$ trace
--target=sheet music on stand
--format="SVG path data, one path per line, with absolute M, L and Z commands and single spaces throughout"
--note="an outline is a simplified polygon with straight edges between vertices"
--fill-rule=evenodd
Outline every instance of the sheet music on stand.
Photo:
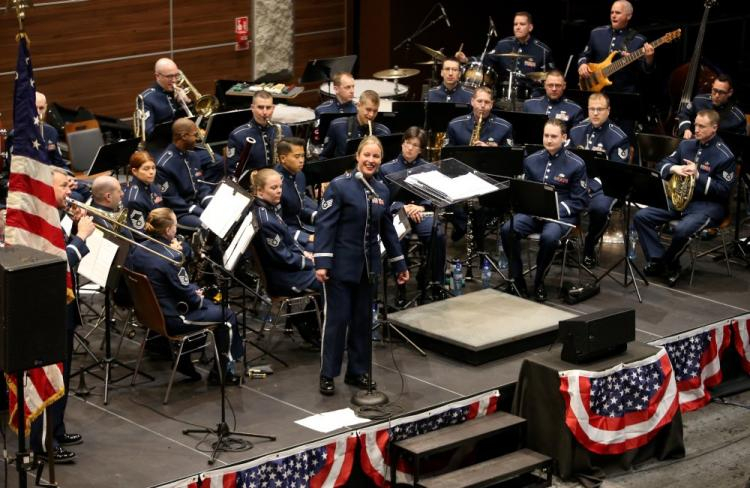
M 116 269 L 116 265 L 123 263 L 126 257 L 129 246 L 124 240 L 119 244 L 107 238 L 101 230 L 96 229 L 86 241 L 86 244 L 89 249 L 89 253 L 82 258 L 78 266 L 78 273 L 82 276 L 103 288 L 108 286 L 113 287 L 116 285 L 116 280 L 111 270 Z
M 453 158 L 449 158 L 432 164 L 423 165 L 387 175 L 388 179 L 414 193 L 426 199 L 430 200 L 439 207 L 443 207 L 506 188 L 508 184 L 499 182 Z

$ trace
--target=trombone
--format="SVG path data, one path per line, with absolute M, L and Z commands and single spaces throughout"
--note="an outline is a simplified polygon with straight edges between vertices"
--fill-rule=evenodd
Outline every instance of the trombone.
M 127 209 L 117 212 L 107 212 L 92 206 L 67 197 L 66 202 L 68 205 L 68 214 L 75 207 L 82 209 L 89 215 L 99 218 L 111 224 L 113 229 L 94 223 L 94 226 L 102 232 L 108 234 L 141 248 L 150 253 L 169 262 L 178 267 L 183 267 L 185 260 L 184 252 L 175 249 L 142 231 L 129 226 L 124 223 L 127 213 Z M 118 232 L 118 227 L 123 227 L 132 233 L 161 246 L 166 250 L 168 249 L 170 253 L 177 253 L 180 258 L 174 259 L 146 246 L 142 243 L 124 236 Z

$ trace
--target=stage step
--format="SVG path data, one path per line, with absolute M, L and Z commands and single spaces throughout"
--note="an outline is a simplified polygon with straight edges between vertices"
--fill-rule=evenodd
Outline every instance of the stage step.
M 417 485 L 424 488 L 449 488 L 464 487 L 479 488 L 493 485 L 517 478 L 538 469 L 546 471 L 546 478 L 535 477 L 535 482 L 531 482 L 536 486 L 550 486 L 552 461 L 549 457 L 528 449 L 522 449 L 499 457 L 438 476 L 423 479 Z
M 525 425 L 526 419 L 504 412 L 496 412 L 496 413 L 447 427 L 421 435 L 395 442 L 391 446 L 392 451 L 391 467 L 395 466 L 400 458 L 404 458 L 412 463 L 415 483 L 419 479 L 421 458 L 457 448 L 469 442 L 475 442 L 513 428 L 518 429 Z M 391 483 L 396 483 L 394 478 Z

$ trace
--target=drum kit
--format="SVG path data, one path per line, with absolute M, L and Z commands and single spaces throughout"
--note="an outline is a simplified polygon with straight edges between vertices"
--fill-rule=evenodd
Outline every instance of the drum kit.
M 419 70 L 411 68 L 400 68 L 397 66 L 392 67 L 394 68 L 379 71 L 374 73 L 372 76 L 378 80 L 390 80 L 384 83 L 389 83 L 392 82 L 392 94 L 389 95 L 379 94 L 382 98 L 399 98 L 403 96 L 408 92 L 408 88 L 404 85 L 399 84 L 397 80 L 412 77 L 419 74 Z M 359 87 L 359 81 L 354 86 Z

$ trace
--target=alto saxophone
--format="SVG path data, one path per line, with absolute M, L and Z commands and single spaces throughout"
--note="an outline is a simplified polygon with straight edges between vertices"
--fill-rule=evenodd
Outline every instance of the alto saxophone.
M 269 162 L 269 166 L 273 167 L 278 162 L 277 153 L 277 149 L 278 145 L 283 137 L 282 128 L 280 124 L 272 123 L 270 117 L 266 118 L 266 123 L 274 128 L 274 137 L 272 147 L 272 153 L 271 155 L 272 161 Z
M 372 122 L 368 119 L 367 124 L 368 122 L 368 128 L 369 136 L 372 136 L 373 134 Z
M 480 140 L 480 135 L 483 123 L 483 118 L 481 113 L 478 120 L 475 125 L 470 138 L 469 145 L 473 146 L 476 142 Z

